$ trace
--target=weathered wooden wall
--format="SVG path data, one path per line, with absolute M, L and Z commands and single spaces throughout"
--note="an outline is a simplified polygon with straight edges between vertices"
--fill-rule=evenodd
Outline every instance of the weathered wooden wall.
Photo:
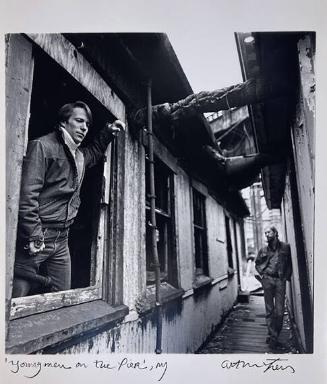
M 291 304 L 290 308 L 296 324 L 299 331 L 300 337 L 302 344 L 306 343 L 305 342 L 304 321 L 301 294 L 301 286 L 300 281 L 301 271 L 299 270 L 299 266 L 297 254 L 296 240 L 296 236 L 294 228 L 294 217 L 293 213 L 291 189 L 290 180 L 287 174 L 286 180 L 286 184 L 285 191 L 282 208 L 282 220 L 284 224 L 285 228 L 285 239 L 290 245 L 291 249 L 293 273 L 294 278 L 291 281 L 291 289 L 289 293 L 289 303 Z
M 225 290 L 219 290 L 219 284 L 215 285 L 211 291 L 204 295 L 200 295 L 196 297 L 192 296 L 185 299 L 180 307 L 175 307 L 171 305 L 165 306 L 163 312 L 163 321 L 162 344 L 163 353 L 191 353 L 196 351 L 221 319 L 224 314 L 230 309 L 231 304 L 235 299 L 237 295 L 237 287 L 234 280 Z M 154 353 L 155 349 L 156 335 L 156 327 L 153 316 L 149 315 L 144 318 L 126 322 L 121 325 L 106 332 L 101 333 L 73 346 L 64 349 L 59 353 L 106 353 L 110 352 L 123 353 Z
M 301 86 L 300 92 L 302 97 L 299 101 L 297 114 L 295 123 L 292 128 L 292 133 L 294 158 L 296 169 L 300 203 L 303 222 L 303 232 L 305 240 L 306 255 L 310 278 L 310 285 L 309 289 L 313 289 L 313 265 L 314 219 L 315 176 L 315 87 L 314 64 L 314 49 L 313 44 L 310 38 L 307 36 L 298 43 Z
M 177 232 L 176 244 L 177 248 L 178 279 L 180 287 L 186 292 L 182 299 L 163 305 L 163 352 L 194 352 L 205 340 L 213 329 L 220 321 L 224 313 L 231 308 L 237 296 L 237 274 L 232 279 L 228 279 L 227 272 L 227 259 L 225 237 L 224 211 L 214 198 L 207 194 L 206 203 L 206 209 L 208 238 L 209 272 L 212 282 L 205 288 L 198 292 L 193 289 L 195 275 L 193 237 L 193 224 L 191 190 L 192 186 L 192 181 L 185 171 L 174 163 L 172 155 L 160 148 L 160 143 L 155 144 L 162 161 L 166 161 L 174 168 L 175 176 L 175 212 Z M 122 352 L 154 352 L 155 348 L 156 332 L 155 319 L 151 312 L 142 316 L 137 313 L 136 306 L 137 301 L 144 296 L 146 291 L 145 216 L 145 155 L 143 146 L 137 141 L 127 135 L 125 146 L 126 153 L 124 219 L 125 224 L 124 237 L 124 265 L 123 276 L 124 304 L 128 305 L 130 311 L 122 325 L 94 337 L 73 347 L 68 348 L 65 352 L 105 352 L 109 351 Z M 207 189 L 197 183 L 198 188 Z
M 223 208 L 209 195 L 206 202 L 206 209 L 208 232 L 208 241 L 209 263 L 209 270 L 210 276 L 214 279 L 219 278 L 227 274 L 228 264 L 226 254 L 226 236 L 224 214 Z
M 288 168 L 285 191 L 283 201 L 283 219 L 286 235 L 286 239 L 291 245 L 293 268 L 293 275 L 290 301 L 294 317 L 303 347 L 305 351 L 312 351 L 313 325 L 313 274 L 314 244 L 315 170 L 315 76 L 314 71 L 315 49 L 311 34 L 306 36 L 298 41 L 300 85 L 300 96 L 297 104 L 296 115 L 291 128 L 291 134 L 293 150 L 293 158 L 290 162 Z
M 6 180 L 6 224 L 7 228 L 6 235 L 6 253 L 7 257 L 6 270 L 6 319 L 8 322 L 10 311 L 13 269 L 15 256 L 15 249 L 18 214 L 18 210 L 23 157 L 26 149 L 27 141 L 26 129 L 28 124 L 33 72 L 32 44 L 19 35 L 9 35 L 7 41 L 6 64 L 6 157 L 7 161 Z
M 192 206 L 190 183 L 190 178 L 185 172 L 181 171 L 176 177 L 176 218 L 177 234 L 178 254 L 180 273 L 180 286 L 186 291 L 191 290 L 192 288 L 194 276 L 194 267 L 193 260 L 194 256 L 193 243 L 194 242 L 193 235 L 193 221 L 191 205 Z
M 124 294 L 124 303 L 131 309 L 135 309 L 135 301 L 144 291 L 146 287 L 146 267 L 145 244 L 145 171 L 145 160 L 144 147 L 137 141 L 131 139 L 130 135 L 127 135 L 125 150 L 126 156 L 125 185 L 125 191 L 124 214 L 125 218 L 124 245 L 124 266 L 123 275 L 124 282 L 123 286 Z

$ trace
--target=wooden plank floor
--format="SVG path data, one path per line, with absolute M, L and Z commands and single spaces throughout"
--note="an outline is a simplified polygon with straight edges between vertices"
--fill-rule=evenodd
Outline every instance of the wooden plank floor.
M 205 354 L 208 353 L 256 353 L 260 354 L 265 353 L 297 353 L 296 349 L 294 345 L 288 316 L 286 311 L 284 318 L 283 328 L 279 338 L 282 347 L 272 350 L 266 342 L 267 332 L 267 328 L 265 318 L 265 309 L 263 296 L 257 296 L 251 295 L 248 303 L 237 304 L 233 309 L 220 327 L 197 353 Z

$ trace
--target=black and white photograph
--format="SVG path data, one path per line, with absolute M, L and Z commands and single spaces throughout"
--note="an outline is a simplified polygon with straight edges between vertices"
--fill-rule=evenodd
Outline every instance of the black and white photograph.
M 81 381 L 144 383 L 209 380 L 244 381 L 246 375 L 255 375 L 255 381 L 301 382 L 310 372 L 305 359 L 313 361 L 327 335 L 323 332 L 317 341 L 319 312 L 325 303 L 317 302 L 317 260 L 317 210 L 317 107 L 319 36 L 318 28 L 258 28 L 258 23 L 214 29 L 218 35 L 209 32 L 202 44 L 188 41 L 198 33 L 182 27 L 198 28 L 203 39 L 206 22 L 198 25 L 184 21 L 178 28 L 106 28 L 104 22 L 94 31 L 87 25 L 75 29 L 13 28 L 3 32 L 4 128 L 3 179 L 5 220 L 3 245 L 4 371 L 9 383 L 72 381 L 71 377 Z M 325 381 L 321 355 L 315 362 L 314 384 Z M 195 366 L 206 363 L 211 366 L 205 373 Z M 190 371 L 183 379 L 183 370 L 189 366 Z

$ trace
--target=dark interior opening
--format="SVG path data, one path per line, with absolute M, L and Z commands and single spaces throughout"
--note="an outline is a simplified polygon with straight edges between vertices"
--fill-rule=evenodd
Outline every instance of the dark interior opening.
M 228 265 L 230 268 L 234 268 L 233 257 L 233 250 L 231 238 L 230 221 L 229 217 L 225 215 L 225 219 L 226 237 L 226 245 L 228 261 Z
M 81 146 L 87 145 L 108 120 L 112 122 L 114 118 L 102 104 L 65 70 L 39 48 L 35 46 L 33 51 L 34 57 L 34 72 L 30 111 L 30 117 L 28 135 L 29 140 L 46 134 L 54 130 L 57 112 L 62 105 L 79 100 L 83 101 L 89 105 L 93 115 L 93 124 L 90 128 L 87 136 Z M 101 161 L 86 172 L 81 190 L 81 205 L 77 216 L 70 230 L 69 240 L 72 268 L 72 289 L 91 286 L 95 278 L 96 245 L 100 208 L 100 203 L 103 178 L 103 162 Z

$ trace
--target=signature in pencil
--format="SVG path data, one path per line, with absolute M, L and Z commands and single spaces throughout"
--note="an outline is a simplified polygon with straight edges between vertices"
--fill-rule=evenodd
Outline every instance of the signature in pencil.
M 228 360 L 224 360 L 221 364 L 221 368 L 226 369 L 233 369 L 254 368 L 263 368 L 263 372 L 274 371 L 287 371 L 290 373 L 295 373 L 295 370 L 293 366 L 285 363 L 289 360 L 278 358 L 268 358 L 263 361 L 259 363 L 253 363 L 247 362 L 243 360 L 232 361 Z

